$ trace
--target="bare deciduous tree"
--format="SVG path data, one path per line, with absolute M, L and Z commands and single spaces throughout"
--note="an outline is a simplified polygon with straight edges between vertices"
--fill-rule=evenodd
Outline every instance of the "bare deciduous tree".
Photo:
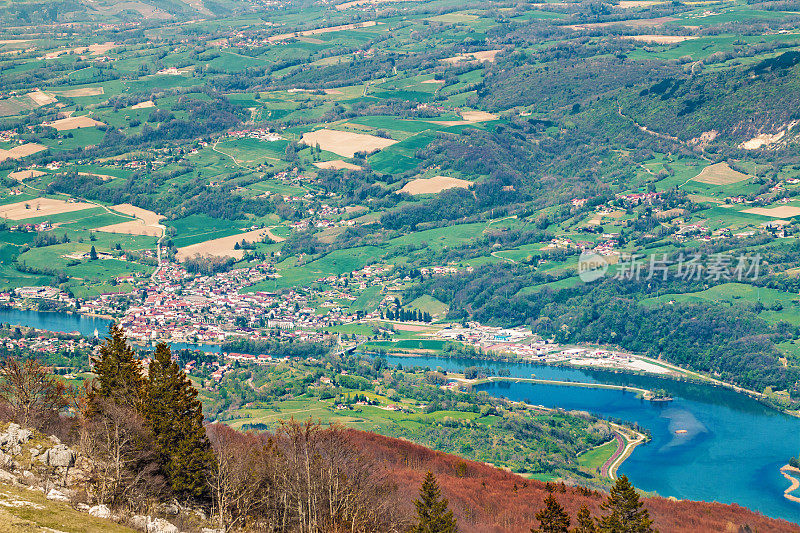
M 136 503 L 152 498 L 165 491 L 165 481 L 159 473 L 155 450 L 152 445 L 153 438 L 145 420 L 136 410 L 131 407 L 119 404 L 112 400 L 97 400 L 91 417 L 85 417 L 82 425 L 81 446 L 83 453 L 93 459 L 96 499 L 102 502 L 127 505 L 133 508 Z
M 39 427 L 49 420 L 68 404 L 67 393 L 67 387 L 35 358 L 30 358 L 21 363 L 13 357 L 5 357 L 0 363 L 0 402 L 6 405 L 14 421 L 24 426 L 32 426 Z
M 281 425 L 275 434 L 240 433 L 224 425 L 211 425 L 206 430 L 215 453 L 215 465 L 209 477 L 214 500 L 214 514 L 220 527 L 227 531 L 235 529 L 255 529 L 267 531 L 294 531 L 302 533 L 357 532 L 390 532 L 403 530 L 404 522 L 398 517 L 391 486 L 378 466 L 364 458 L 348 440 L 347 433 L 339 428 L 324 429 L 312 422 L 300 423 L 293 420 Z
M 215 460 L 208 478 L 212 490 L 213 510 L 220 528 L 226 531 L 247 526 L 249 522 L 256 518 L 263 525 L 274 525 L 277 520 L 274 503 L 276 499 L 274 488 L 274 481 L 276 477 L 274 470 L 278 465 L 275 449 L 271 441 L 254 434 L 243 434 L 225 425 L 215 424 L 207 427 L 207 433 L 214 452 Z

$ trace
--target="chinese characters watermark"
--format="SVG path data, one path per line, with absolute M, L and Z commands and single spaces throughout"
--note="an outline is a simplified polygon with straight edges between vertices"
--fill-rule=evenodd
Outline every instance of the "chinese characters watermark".
M 741 254 L 737 255 L 722 253 L 708 255 L 680 253 L 676 255 L 665 254 L 626 254 L 611 258 L 591 252 L 583 252 L 579 258 L 578 267 L 579 278 L 585 282 L 591 282 L 605 276 L 611 269 L 610 279 L 627 281 L 680 279 L 687 281 L 703 280 L 720 282 L 729 281 L 754 281 L 760 276 L 763 258 L 760 254 Z

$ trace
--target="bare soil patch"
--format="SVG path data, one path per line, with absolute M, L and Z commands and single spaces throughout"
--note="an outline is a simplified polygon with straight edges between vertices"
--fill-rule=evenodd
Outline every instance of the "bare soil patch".
M 77 97 L 94 96 L 103 95 L 104 91 L 103 87 L 85 87 L 87 88 L 82 88 L 59 91 L 51 91 L 57 95 L 67 97 Z
M 434 178 L 419 178 L 409 182 L 399 191 L 408 193 L 412 195 L 427 194 L 434 194 L 452 188 L 468 188 L 473 182 L 456 178 L 441 176 L 435 176 Z
M 68 202 L 63 200 L 47 198 L 38 198 L 32 200 L 19 202 L 6 205 L 0 207 L 0 216 L 13 220 L 18 220 L 35 217 L 48 216 L 63 213 L 93 208 L 98 206 L 83 202 Z
M 499 116 L 484 111 L 464 110 L 460 112 L 463 120 L 449 121 L 427 121 L 439 125 L 450 126 L 466 125 L 499 119 Z
M 739 147 L 748 150 L 755 150 L 778 142 L 786 136 L 787 132 L 791 131 L 800 121 L 792 121 L 781 128 L 781 130 L 774 134 L 762 133 L 749 140 L 742 143 Z
M 332 161 L 315 162 L 314 165 L 321 169 L 334 169 L 338 170 L 342 169 L 355 170 L 360 170 L 363 168 L 361 166 L 346 162 L 342 160 L 334 160 Z
M 141 219 L 100 227 L 96 230 L 108 233 L 114 233 L 132 235 L 149 236 L 160 237 L 163 233 L 163 228 L 146 225 Z
M 85 176 L 96 177 L 101 179 L 104 181 L 109 181 L 115 179 L 115 177 L 110 175 L 101 174 L 84 172 L 78 172 L 79 175 Z
M 790 206 L 778 206 L 780 207 L 764 208 L 754 208 L 743 210 L 743 212 L 761 215 L 778 218 L 789 218 L 800 215 L 800 207 Z
M 439 84 L 444 83 L 444 80 L 430 79 L 429 80 L 425 80 L 420 83 L 427 84 Z
M 496 50 L 491 50 L 459 54 L 450 58 L 443 59 L 442 61 L 454 64 L 464 62 L 495 62 L 497 54 L 503 50 L 498 49 Z
M 7 150 L 0 149 L 0 162 L 10 159 L 20 159 L 47 149 L 47 147 L 43 145 L 35 143 L 26 143 Z
M 697 36 L 671 35 L 658 35 L 653 34 L 649 35 L 639 35 L 623 36 L 626 38 L 642 42 L 648 42 L 658 44 L 673 44 L 683 42 L 683 41 L 697 39 Z
M 56 102 L 57 100 L 56 98 L 39 90 L 26 93 L 26 96 L 32 100 L 36 105 L 41 106 L 47 105 Z
M 119 223 L 98 228 L 99 231 L 135 235 L 154 236 L 159 237 L 163 235 L 164 227 L 160 224 L 160 220 L 164 217 L 153 212 L 128 204 L 113 205 L 111 209 L 130 216 L 135 216 L 136 220 Z
M 151 108 L 155 106 L 155 104 L 152 100 L 148 100 L 148 101 L 141 102 L 132 106 L 131 105 L 131 109 L 138 109 Z
M 318 143 L 322 149 L 350 158 L 357 152 L 364 151 L 368 153 L 373 151 L 382 149 L 397 143 L 395 140 L 364 134 L 325 129 L 321 129 L 303 134 L 302 141 L 309 146 L 314 146 Z
M 642 7 L 646 7 L 659 4 L 666 3 L 661 0 L 622 0 L 618 3 L 618 7 L 625 9 Z
M 716 185 L 727 185 L 737 183 L 748 179 L 750 176 L 737 171 L 730 168 L 726 162 L 706 166 L 693 180 L 698 182 Z
M 430 328 L 423 326 L 397 323 L 393 325 L 395 330 L 405 331 L 418 332 L 422 331 L 426 331 Z
M 384 3 L 418 1 L 422 0 L 354 0 L 352 1 L 343 3 L 335 6 L 337 10 L 342 10 L 357 6 L 369 4 L 373 4 L 374 5 Z
M 291 38 L 304 37 L 340 31 L 374 26 L 379 23 L 375 21 L 365 21 L 363 22 L 355 23 L 329 27 L 290 33 L 279 34 L 268 38 L 268 42 L 275 42 L 285 40 Z
M 267 228 L 263 228 L 257 230 L 251 231 L 187 246 L 179 248 L 177 252 L 176 257 L 179 261 L 183 261 L 188 258 L 196 255 L 207 256 L 242 258 L 244 254 L 244 250 L 235 250 L 234 246 L 244 240 L 248 242 L 257 242 L 262 240 L 266 236 L 277 242 L 281 242 L 286 240 L 275 235 Z
M 21 182 L 25 180 L 45 175 L 45 173 L 41 171 L 30 169 L 32 170 L 24 170 L 12 172 L 8 175 L 9 178 L 17 180 Z
M 100 55 L 104 55 L 109 51 L 118 45 L 113 42 L 106 42 L 104 43 L 99 43 L 68 49 L 64 49 L 46 53 L 43 57 L 46 59 L 54 59 L 64 55 L 72 53 L 75 54 L 84 54 L 88 52 L 95 56 Z
M 460 113 L 464 120 L 471 122 L 479 122 L 495 120 L 499 117 L 498 116 L 488 112 L 472 110 L 464 110 L 460 112 Z
M 61 119 L 48 123 L 44 123 L 41 125 L 52 127 L 59 131 L 64 131 L 82 128 L 85 128 L 106 125 L 103 123 L 86 116 L 79 116 L 77 117 L 70 117 Z
M 164 216 L 151 211 L 126 203 L 124 204 L 119 204 L 111 207 L 111 209 L 130 216 L 134 216 L 142 220 L 149 225 L 157 225 Z
M 613 26 L 646 27 L 654 27 L 661 26 L 665 23 L 680 20 L 674 17 L 658 17 L 660 18 L 644 19 L 634 19 L 610 22 L 592 23 L 564 26 L 564 27 L 576 30 L 585 30 L 595 28 L 601 28 Z

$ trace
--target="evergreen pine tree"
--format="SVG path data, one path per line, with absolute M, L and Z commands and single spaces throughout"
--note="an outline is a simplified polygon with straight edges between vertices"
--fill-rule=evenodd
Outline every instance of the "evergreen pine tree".
M 429 470 L 420 490 L 420 498 L 414 502 L 417 510 L 418 518 L 418 523 L 410 530 L 414 533 L 455 533 L 457 529 L 456 521 L 451 510 L 448 509 L 448 501 L 443 498 L 440 499 L 441 494 L 435 477 Z
M 197 391 L 176 362 L 172 361 L 170 348 L 161 342 L 156 348 L 154 360 L 150 364 L 146 389 L 145 415 L 152 429 L 161 467 L 173 492 L 185 497 L 201 499 L 207 496 L 207 487 L 204 476 L 212 457 L 209 443 L 203 425 L 202 405 L 197 399 Z
M 99 357 L 94 360 L 94 370 L 97 375 L 94 385 L 89 394 L 89 401 L 91 405 L 101 399 L 114 401 L 118 404 L 140 409 L 144 392 L 144 379 L 141 364 L 132 348 L 128 345 L 122 328 L 116 324 L 111 324 L 109 328 L 109 335 L 104 341 L 99 350 Z
M 652 521 L 647 510 L 643 506 L 638 494 L 625 475 L 618 478 L 607 500 L 601 505 L 602 509 L 611 513 L 599 519 L 599 531 L 606 533 L 650 533 L 655 531 L 652 527 Z
M 596 533 L 597 529 L 594 521 L 588 508 L 584 504 L 579 511 L 576 518 L 577 523 L 576 527 L 572 531 L 572 533 Z
M 531 528 L 532 533 L 568 533 L 570 518 L 566 512 L 551 493 L 544 499 L 544 507 L 535 514 L 535 518 L 540 522 L 539 528 Z
M 97 253 L 94 245 L 92 245 L 90 251 L 89 255 L 89 259 L 93 261 L 98 259 L 98 255 Z

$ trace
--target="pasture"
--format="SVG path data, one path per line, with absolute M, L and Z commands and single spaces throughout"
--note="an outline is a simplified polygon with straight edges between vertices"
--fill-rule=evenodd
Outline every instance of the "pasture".
M 309 285 L 318 279 L 329 276 L 337 276 L 357 270 L 369 264 L 376 262 L 383 253 L 383 249 L 373 246 L 359 247 L 341 250 L 336 250 L 324 256 L 309 262 L 300 262 L 297 257 L 290 257 L 277 265 L 279 278 L 265 280 L 247 288 L 248 292 L 263 290 L 275 290 L 281 288 Z

